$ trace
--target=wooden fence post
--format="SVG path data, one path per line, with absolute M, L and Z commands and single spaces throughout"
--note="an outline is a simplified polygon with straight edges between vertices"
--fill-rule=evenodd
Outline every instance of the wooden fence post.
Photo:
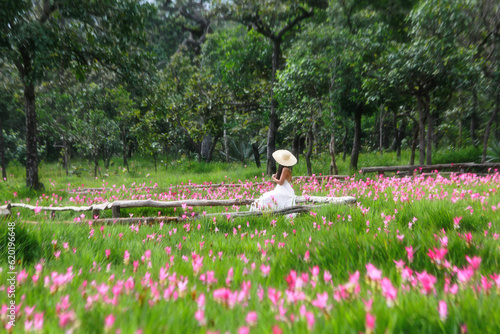
M 119 218 L 121 217 L 120 210 L 120 206 L 114 206 L 113 204 L 112 209 L 112 217 L 115 218 Z

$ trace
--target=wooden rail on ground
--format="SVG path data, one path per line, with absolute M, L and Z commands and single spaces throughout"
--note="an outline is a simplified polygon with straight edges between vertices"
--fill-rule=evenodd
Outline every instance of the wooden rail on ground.
M 205 183 L 203 184 L 185 184 L 173 186 L 170 187 L 192 189 L 214 188 L 221 187 L 243 187 L 247 185 L 247 183 Z M 124 189 L 120 187 L 110 188 L 100 187 L 102 188 L 90 188 L 70 189 L 72 190 L 64 189 L 60 191 L 65 191 L 71 194 L 80 194 L 93 193 L 105 191 L 124 190 Z M 314 176 L 297 176 L 293 177 L 293 180 L 301 180 L 318 179 L 316 180 L 332 179 L 343 180 L 350 177 L 347 175 L 316 175 Z M 147 191 L 160 188 L 161 187 L 132 187 L 125 190 L 132 191 Z M 252 182 L 251 186 L 264 185 L 269 183 L 273 181 L 269 181 L 267 182 Z
M 393 166 L 365 167 L 361 168 L 362 173 L 378 173 L 382 174 L 386 172 L 411 172 L 415 171 L 419 173 L 427 171 L 454 170 L 462 173 L 467 172 L 473 170 L 478 170 L 483 171 L 492 168 L 500 168 L 500 163 L 485 163 L 481 164 L 475 163 L 455 163 L 453 164 L 446 164 L 424 165 L 413 165 Z
M 170 201 L 138 200 L 132 200 L 109 202 L 88 206 L 47 207 L 30 205 L 22 203 L 10 203 L 0 207 L 1 215 L 11 215 L 10 209 L 16 207 L 29 209 L 35 211 L 72 211 L 77 212 L 92 211 L 92 217 L 98 217 L 101 210 L 112 210 L 112 217 L 116 219 L 121 217 L 120 208 L 140 208 L 144 207 L 165 208 L 188 206 L 206 206 L 211 207 L 216 206 L 251 205 L 256 199 L 229 199 L 225 200 L 192 200 Z M 352 204 L 356 203 L 356 198 L 348 196 L 344 197 L 299 196 L 296 196 L 296 203 L 318 203 L 341 204 Z

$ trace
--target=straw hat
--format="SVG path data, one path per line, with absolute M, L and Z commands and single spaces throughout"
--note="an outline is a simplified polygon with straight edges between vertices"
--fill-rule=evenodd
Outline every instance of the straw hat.
M 296 158 L 292 153 L 287 150 L 276 150 L 272 155 L 275 160 L 281 165 L 288 167 L 290 167 L 296 164 L 297 163 L 297 159 Z

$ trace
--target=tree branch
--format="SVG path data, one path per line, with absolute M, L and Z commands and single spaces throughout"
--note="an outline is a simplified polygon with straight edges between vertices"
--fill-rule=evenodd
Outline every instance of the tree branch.
M 305 19 L 313 16 L 314 12 L 314 8 L 311 8 L 309 12 L 304 9 L 305 8 L 299 7 L 299 9 L 302 13 L 301 15 L 297 17 L 292 21 L 287 24 L 276 36 L 276 37 L 279 41 L 283 36 L 283 35 L 289 31 L 296 25 L 301 21 Z

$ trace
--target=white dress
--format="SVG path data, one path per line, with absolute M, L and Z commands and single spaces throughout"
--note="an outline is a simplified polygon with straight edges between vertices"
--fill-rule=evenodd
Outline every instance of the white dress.
M 265 193 L 252 204 L 250 211 L 265 210 L 271 209 L 270 210 L 287 208 L 295 205 L 295 194 L 293 189 L 289 182 L 286 179 L 282 185 L 277 184 L 275 188 L 271 191 Z

